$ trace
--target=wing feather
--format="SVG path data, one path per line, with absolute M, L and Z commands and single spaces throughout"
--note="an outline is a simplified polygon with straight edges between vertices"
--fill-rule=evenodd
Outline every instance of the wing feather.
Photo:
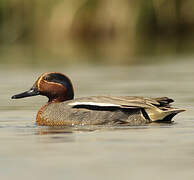
M 167 98 L 169 97 L 151 98 L 147 98 L 136 96 L 92 96 L 90 97 L 78 98 L 68 102 L 68 105 L 72 106 L 74 108 L 95 108 L 95 109 L 99 107 L 99 109 L 113 109 L 117 108 L 128 109 L 144 109 L 146 114 L 151 120 L 152 121 L 156 121 L 160 120 L 171 119 L 176 114 L 185 110 L 181 109 L 177 109 L 170 107 L 170 103 L 174 102 L 172 101 L 174 100 Z
M 90 106 L 109 107 L 127 108 L 131 108 L 135 109 L 140 108 L 151 108 L 155 106 L 159 106 L 160 104 L 157 100 L 149 98 L 146 98 L 134 96 L 92 96 L 90 97 L 78 98 L 68 103 L 70 105 L 73 107 L 77 107 L 85 105 Z

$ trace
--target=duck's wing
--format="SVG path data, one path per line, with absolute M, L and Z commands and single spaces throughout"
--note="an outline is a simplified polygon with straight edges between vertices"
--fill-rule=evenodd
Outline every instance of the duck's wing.
M 153 98 L 146 98 L 138 96 L 93 96 L 89 97 L 77 98 L 68 104 L 74 107 L 76 106 L 77 107 L 85 105 L 90 106 L 109 107 L 129 108 L 152 108 L 155 106 L 156 107 L 170 107 L 170 103 L 174 102 L 173 100 L 167 97 Z
M 120 99 L 129 101 L 142 102 L 146 104 L 147 104 L 151 105 L 149 104 L 159 107 L 170 107 L 170 103 L 174 102 L 174 100 L 170 98 L 166 97 L 151 98 L 135 96 L 119 96 Z
M 117 108 L 122 109 L 141 109 L 145 111 L 147 118 L 148 116 L 151 121 L 166 120 L 171 120 L 173 116 L 180 112 L 184 111 L 186 110 L 169 107 L 171 102 L 172 104 L 173 100 L 167 97 L 153 98 L 147 98 L 136 96 L 92 96 L 90 97 L 78 98 L 73 100 L 73 101 L 68 102 L 68 105 L 72 106 L 74 108 L 78 108 L 97 109 L 99 108 L 100 110 L 107 109 L 113 109 Z
M 147 108 L 151 105 L 146 104 L 142 99 L 137 99 L 133 97 L 127 97 L 103 96 L 90 96 L 92 97 L 88 97 L 78 98 L 69 103 L 68 104 L 75 108 L 84 107 L 91 107 L 89 106 L 96 107 L 104 107 L 109 108 L 107 107 L 114 108 L 112 107 L 119 108 L 134 108 L 132 109 L 141 108 Z

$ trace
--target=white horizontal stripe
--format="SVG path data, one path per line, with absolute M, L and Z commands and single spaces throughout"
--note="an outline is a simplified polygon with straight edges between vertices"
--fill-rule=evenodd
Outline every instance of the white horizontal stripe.
M 91 102 L 73 102 L 68 104 L 73 106 L 80 105 L 86 105 L 97 106 L 108 107 L 112 106 L 110 107 L 121 107 L 118 105 L 109 103 L 105 103 Z

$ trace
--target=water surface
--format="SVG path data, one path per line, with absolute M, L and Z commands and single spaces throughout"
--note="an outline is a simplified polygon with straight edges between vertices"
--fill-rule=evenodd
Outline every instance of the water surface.
M 0 152 L 0 179 L 33 179 L 83 179 L 87 180 L 96 179 L 152 179 L 194 179 L 194 113 L 193 109 L 194 105 L 194 61 L 183 61 L 176 64 L 162 64 L 141 66 L 119 67 L 103 67 L 99 66 L 77 67 L 44 68 L 9 68 L 1 67 L 0 76 L 1 87 L 0 90 L 0 141 L 1 145 Z M 60 71 L 70 76 L 74 85 L 76 97 L 95 95 L 129 95 L 154 97 L 161 96 L 167 96 L 176 99 L 175 106 L 188 109 L 187 111 L 176 116 L 173 124 L 150 124 L 145 126 L 133 127 L 86 127 L 64 128 L 55 129 L 43 127 L 37 127 L 35 124 L 35 118 L 37 110 L 48 100 L 44 97 L 35 97 L 17 100 L 9 99 L 12 95 L 29 89 L 39 75 L 46 71 Z

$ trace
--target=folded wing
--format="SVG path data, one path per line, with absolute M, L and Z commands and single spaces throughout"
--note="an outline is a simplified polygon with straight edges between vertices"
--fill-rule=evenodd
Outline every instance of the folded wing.
M 74 108 L 82 108 L 93 109 L 93 108 L 102 110 L 104 109 L 108 110 L 117 109 L 141 109 L 145 110 L 146 116 L 148 116 L 149 117 L 151 121 L 156 121 L 163 120 L 168 121 L 172 119 L 177 113 L 184 111 L 183 109 L 171 108 L 170 103 L 174 102 L 173 100 L 167 97 L 151 98 L 147 98 L 136 96 L 90 96 L 92 97 L 78 98 L 68 104 Z

